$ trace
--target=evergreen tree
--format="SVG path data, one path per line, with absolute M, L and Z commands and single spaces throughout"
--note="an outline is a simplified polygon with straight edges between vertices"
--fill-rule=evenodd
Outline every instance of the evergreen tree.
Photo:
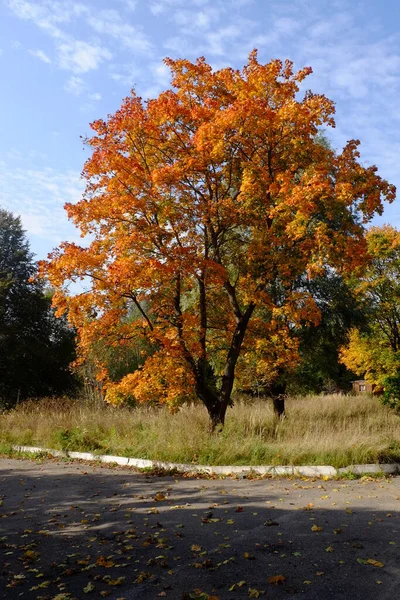
M 36 273 L 36 266 L 19 218 L 14 216 L 10 212 L 0 209 L 0 406 L 9 407 L 28 397 L 57 394 L 69 391 L 74 387 L 74 379 L 69 369 L 69 364 L 74 358 L 74 333 L 66 327 L 66 323 L 55 318 L 51 306 L 51 295 L 45 291 L 43 284 L 31 279 Z

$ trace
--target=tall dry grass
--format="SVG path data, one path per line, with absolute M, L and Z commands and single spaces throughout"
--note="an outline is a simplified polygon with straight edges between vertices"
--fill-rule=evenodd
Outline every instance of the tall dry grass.
M 152 408 L 144 406 L 136 408 L 90 407 L 81 402 L 66 399 L 30 401 L 7 413 L 0 415 L 0 446 L 3 450 L 13 444 L 37 445 L 53 448 L 63 448 L 171 461 L 218 465 L 225 464 L 329 464 L 337 467 L 352 464 L 372 462 L 387 462 L 400 460 L 400 416 L 380 404 L 375 397 L 331 395 L 323 396 L 294 397 L 287 400 L 287 419 L 277 422 L 269 400 L 237 401 L 228 411 L 224 430 L 218 434 L 209 434 L 207 413 L 202 406 L 183 406 L 177 414 L 171 415 L 166 408 Z

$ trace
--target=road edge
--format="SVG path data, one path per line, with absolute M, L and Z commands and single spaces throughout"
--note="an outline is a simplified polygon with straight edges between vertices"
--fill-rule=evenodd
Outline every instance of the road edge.
M 360 475 L 377 474 L 395 475 L 400 473 L 400 463 L 381 464 L 350 465 L 346 467 L 338 468 L 326 465 L 318 466 L 308 465 L 300 466 L 278 465 L 238 466 L 220 466 L 188 464 L 109 455 L 98 455 L 88 452 L 81 452 L 66 450 L 58 450 L 32 446 L 12 445 L 12 451 L 31 454 L 46 454 L 53 457 L 76 459 L 133 467 L 140 469 L 156 469 L 162 471 L 174 471 L 184 473 L 219 475 L 230 475 L 245 476 L 249 474 L 279 476 L 298 476 L 331 478 L 348 474 Z

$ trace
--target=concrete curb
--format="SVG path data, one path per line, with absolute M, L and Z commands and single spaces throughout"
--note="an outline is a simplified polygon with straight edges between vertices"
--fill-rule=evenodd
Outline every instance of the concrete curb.
M 218 466 L 185 464 L 115 456 L 111 455 L 97 455 L 87 452 L 66 451 L 36 447 L 15 445 L 11 447 L 14 451 L 37 454 L 42 453 L 55 457 L 59 457 L 116 464 L 123 466 L 130 466 L 140 469 L 157 469 L 169 471 L 174 470 L 185 473 L 197 473 L 221 475 L 240 475 L 252 474 L 279 476 L 286 475 L 312 477 L 332 477 L 349 474 L 375 474 L 379 473 L 392 474 L 400 473 L 400 463 L 381 464 L 351 465 L 347 467 L 337 469 L 332 466 Z

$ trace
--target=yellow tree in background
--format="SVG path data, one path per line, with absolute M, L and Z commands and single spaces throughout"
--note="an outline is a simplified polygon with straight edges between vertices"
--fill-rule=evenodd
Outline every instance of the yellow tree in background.
M 356 290 L 369 305 L 369 332 L 363 333 L 355 329 L 350 332 L 348 345 L 341 350 L 341 360 L 349 369 L 361 376 L 365 376 L 366 380 L 375 385 L 377 391 L 384 391 L 387 386 L 400 373 L 400 232 L 389 224 L 381 227 L 373 227 L 368 231 L 366 236 L 369 260 L 355 285 Z

